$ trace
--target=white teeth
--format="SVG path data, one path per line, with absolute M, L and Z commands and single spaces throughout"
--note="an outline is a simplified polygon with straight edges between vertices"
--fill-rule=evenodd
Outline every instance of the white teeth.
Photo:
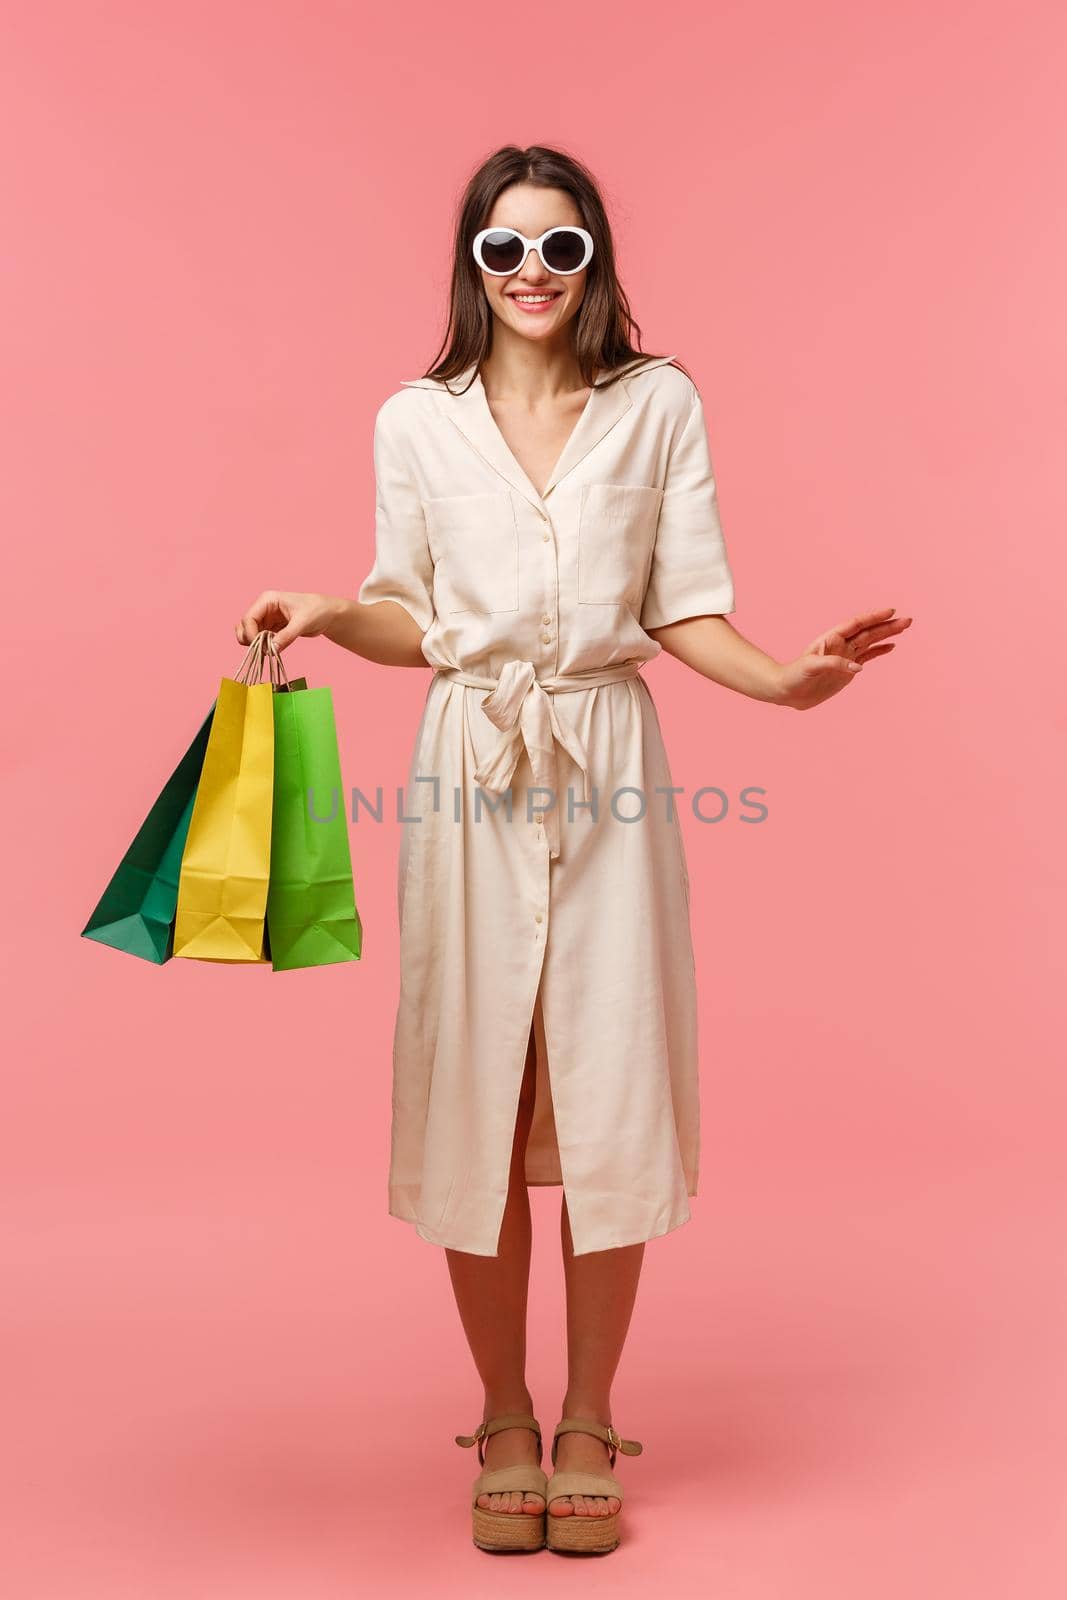
M 511 297 L 523 303 L 539 303 L 556 298 L 557 294 L 545 294 L 543 295 L 514 295 Z

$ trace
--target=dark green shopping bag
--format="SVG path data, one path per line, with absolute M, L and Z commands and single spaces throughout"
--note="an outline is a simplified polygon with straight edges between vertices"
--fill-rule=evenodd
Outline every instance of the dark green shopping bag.
M 331 691 L 328 687 L 313 689 L 301 688 L 301 692 L 274 696 L 275 759 L 270 873 L 266 925 L 272 970 L 287 970 L 357 960 L 361 957 L 362 930 L 355 899 L 346 812 Z
M 80 935 L 160 965 L 171 959 L 180 865 L 215 709 L 214 703 L 193 741 L 151 809 Z

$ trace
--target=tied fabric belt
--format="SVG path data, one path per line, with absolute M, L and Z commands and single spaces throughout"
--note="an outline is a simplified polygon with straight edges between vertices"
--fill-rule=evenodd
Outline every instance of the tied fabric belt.
M 524 746 L 529 758 L 534 785 L 550 791 L 544 811 L 550 846 L 550 859 L 559 857 L 559 807 L 564 801 L 559 789 L 555 744 L 562 746 L 583 774 L 583 803 L 591 799 L 588 757 L 578 737 L 560 723 L 552 702 L 553 695 L 626 680 L 638 676 L 642 662 L 628 661 L 593 671 L 538 679 L 532 661 L 517 659 L 506 662 L 497 679 L 479 676 L 457 668 L 436 668 L 438 675 L 467 686 L 492 690 L 480 703 L 482 710 L 500 734 L 474 772 L 475 781 L 486 790 L 500 794 L 508 789 Z

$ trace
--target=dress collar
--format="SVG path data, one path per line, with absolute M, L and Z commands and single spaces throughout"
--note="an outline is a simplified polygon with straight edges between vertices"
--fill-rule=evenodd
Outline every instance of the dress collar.
M 449 385 L 431 377 L 403 381 L 402 386 L 432 390 L 438 410 L 454 425 L 478 455 L 538 510 L 543 510 L 553 489 L 604 437 L 633 406 L 627 383 L 640 373 L 673 362 L 675 356 L 665 356 L 631 364 L 615 382 L 592 389 L 585 406 L 554 467 L 543 496 L 539 494 L 507 444 L 490 410 L 477 364 L 472 364 Z

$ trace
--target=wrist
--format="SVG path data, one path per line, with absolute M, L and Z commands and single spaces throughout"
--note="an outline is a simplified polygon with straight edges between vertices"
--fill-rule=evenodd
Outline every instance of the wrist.
M 771 659 L 768 675 L 767 691 L 764 697 L 769 703 L 787 707 L 790 703 L 790 693 L 787 677 L 787 664 Z
M 337 629 L 343 629 L 350 607 L 351 602 L 343 596 L 324 596 L 322 602 L 325 618 L 324 635 L 333 642 L 338 642 L 336 635 Z

